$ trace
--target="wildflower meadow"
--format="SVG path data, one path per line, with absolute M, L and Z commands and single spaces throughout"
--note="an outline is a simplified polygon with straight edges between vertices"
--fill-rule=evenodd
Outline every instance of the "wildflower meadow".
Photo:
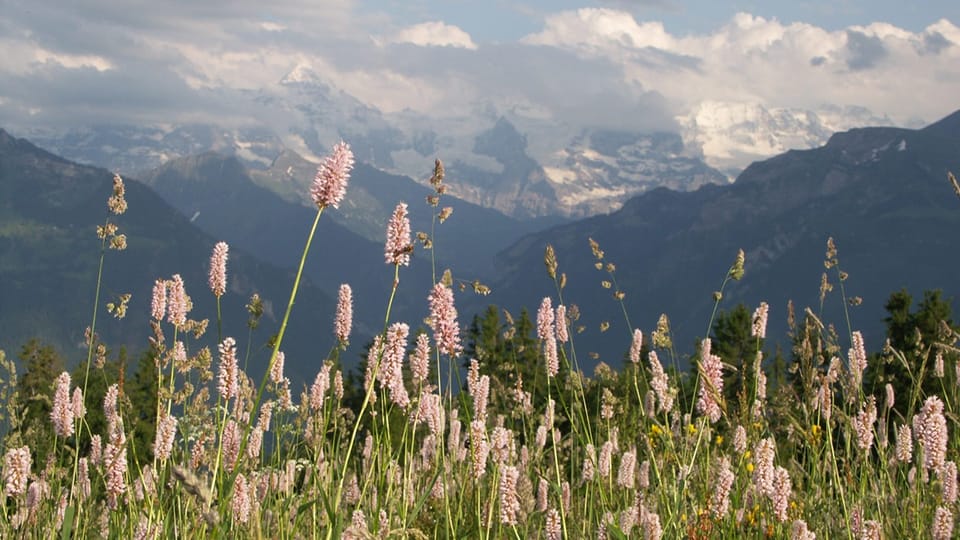
M 340 142 L 320 166 L 310 193 L 316 212 L 287 301 L 262 374 L 248 374 L 251 334 L 264 310 L 256 295 L 248 303 L 248 327 L 225 327 L 219 299 L 229 293 L 229 245 L 218 242 L 209 259 L 209 284 L 187 283 L 178 275 L 155 277 L 145 366 L 135 379 L 96 333 L 103 316 L 124 317 L 130 295 L 102 305 L 99 276 L 86 337 L 86 362 L 39 385 L 51 398 L 29 394 L 13 361 L 2 354 L 3 496 L 0 536 L 14 538 L 548 538 L 794 538 L 951 538 L 958 509 L 957 459 L 960 443 L 958 333 L 947 320 L 933 321 L 934 332 L 912 331 L 872 355 L 851 320 L 822 321 L 823 300 L 839 294 L 845 306 L 858 300 L 846 297 L 840 251 L 832 239 L 827 244 L 819 307 L 759 306 L 742 316 L 741 352 L 729 355 L 730 343 L 712 330 L 733 321 L 724 303 L 725 286 L 745 278 L 745 253 L 732 253 L 730 271 L 717 277 L 716 310 L 695 350 L 684 350 L 673 339 L 667 314 L 654 327 L 606 337 L 622 343 L 624 365 L 583 370 L 576 344 L 580 306 L 565 304 L 563 262 L 545 245 L 543 278 L 555 284 L 555 293 L 542 299 L 533 321 L 490 309 L 491 331 L 469 333 L 456 308 L 458 288 L 450 272 L 433 269 L 433 286 L 421 294 L 430 316 L 424 321 L 398 321 L 392 316 L 393 294 L 384 300 L 383 329 L 369 344 L 360 373 L 345 373 L 342 356 L 363 354 L 365 338 L 352 335 L 353 289 L 341 284 L 334 327 L 326 330 L 337 339 L 309 386 L 296 387 L 284 373 L 284 335 L 293 310 L 304 266 L 325 212 L 336 212 L 348 188 L 354 157 L 348 145 Z M 392 275 L 394 295 L 403 283 L 415 249 L 441 249 L 411 234 L 408 205 L 399 201 L 385 231 L 384 272 Z M 100 270 L 127 247 L 120 217 L 127 210 L 123 180 L 117 175 L 100 228 Z M 452 215 L 441 203 L 446 187 L 442 163 L 436 161 L 427 202 L 437 228 Z M 583 247 L 628 317 L 614 269 L 598 242 Z M 767 319 L 775 314 L 789 319 L 789 350 L 777 355 L 766 346 Z M 217 313 L 194 313 L 190 295 L 211 294 L 217 299 Z M 43 410 L 42 426 L 25 422 L 31 410 Z M 202 337 L 216 334 L 216 349 L 200 345 Z

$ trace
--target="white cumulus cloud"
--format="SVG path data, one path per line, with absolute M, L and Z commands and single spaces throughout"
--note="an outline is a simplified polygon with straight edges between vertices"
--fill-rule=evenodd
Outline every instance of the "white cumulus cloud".
M 393 41 L 399 43 L 408 43 L 420 46 L 439 46 L 456 47 L 470 49 L 478 49 L 476 45 L 469 34 L 457 26 L 448 24 L 441 21 L 428 21 L 401 29 L 394 37 Z

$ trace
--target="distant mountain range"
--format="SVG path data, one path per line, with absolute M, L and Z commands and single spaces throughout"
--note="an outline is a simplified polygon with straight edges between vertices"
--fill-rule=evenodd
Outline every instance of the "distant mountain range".
M 818 312 L 818 291 L 827 237 L 836 239 L 847 295 L 863 297 L 863 305 L 851 309 L 852 328 L 863 330 L 872 350 L 881 346 L 883 305 L 890 293 L 904 286 L 916 294 L 927 288 L 942 288 L 950 298 L 960 291 L 954 275 L 960 259 L 960 204 L 946 180 L 946 170 L 960 171 L 960 112 L 922 129 L 865 128 L 834 134 L 822 148 L 791 151 L 748 167 L 734 183 L 707 183 L 692 192 L 655 188 L 630 198 L 615 212 L 562 223 L 515 218 L 447 195 L 441 205 L 454 207 L 453 217 L 437 229 L 438 272 L 450 265 L 458 278 L 480 278 L 494 289 L 488 298 L 462 293 L 457 300 L 463 326 L 490 302 L 516 313 L 523 307 L 533 311 L 544 295 L 557 296 L 542 267 L 545 245 L 553 244 L 567 280 L 563 301 L 579 306 L 585 331 L 575 336 L 582 360 L 618 363 L 628 346 L 630 332 L 609 289 L 600 286 L 609 276 L 595 268 L 588 239 L 596 240 L 612 264 L 632 325 L 650 333 L 662 312 L 670 317 L 678 350 L 686 354 L 706 331 L 713 298 L 739 248 L 746 251 L 746 276 L 726 289 L 721 309 L 767 301 L 771 307 L 769 341 L 785 343 L 786 303 L 792 298 L 799 312 L 808 305 Z M 204 291 L 206 261 L 214 240 L 229 240 L 232 250 L 231 328 L 242 327 L 246 296 L 257 287 L 271 301 L 274 324 L 314 210 L 304 195 L 316 165 L 285 148 L 268 163 L 210 152 L 173 160 L 141 176 L 165 201 L 131 178 L 127 187 L 132 209 L 121 221 L 130 233 L 130 252 L 109 255 L 107 283 L 111 292 L 134 291 L 133 318 L 104 322 L 104 333 L 122 343 L 145 343 L 145 303 L 154 278 L 182 272 L 199 308 L 209 314 L 210 298 Z M 110 175 L 106 171 L 70 163 L 2 132 L 0 142 L 0 319 L 4 332 L 0 346 L 10 349 L 35 333 L 74 348 L 86 324 L 91 301 L 97 244 L 92 227 L 102 219 Z M 314 361 L 319 354 L 311 341 L 332 315 L 331 296 L 342 281 L 354 285 L 361 344 L 381 327 L 392 276 L 382 258 L 383 224 L 397 200 L 409 202 L 415 231 L 429 228 L 432 210 L 423 199 L 428 192 L 420 183 L 358 163 L 342 209 L 325 214 L 308 266 L 308 279 L 294 313 L 298 329 L 291 333 L 293 356 Z M 527 171 L 528 186 L 511 186 L 496 177 L 475 194 L 506 201 L 505 190 L 557 192 L 537 171 L 546 171 L 525 154 L 522 135 L 504 120 L 478 147 L 501 160 L 505 170 Z M 418 247 L 412 265 L 401 272 L 401 289 L 392 318 L 418 326 L 426 312 L 425 297 L 431 278 L 429 254 Z M 672 136 L 643 138 L 610 134 L 590 142 L 590 148 L 656 147 L 664 155 L 679 149 Z M 830 294 L 822 317 L 845 332 L 837 291 Z M 446 176 L 452 193 L 471 191 L 453 165 Z M 433 162 L 421 156 L 425 176 Z M 621 175 L 615 164 L 596 159 Z
M 249 119 L 227 126 L 209 125 L 93 126 L 60 131 L 26 127 L 18 134 L 65 158 L 137 176 L 172 160 L 211 151 L 236 157 L 247 167 L 266 169 L 289 150 L 315 163 L 341 138 L 352 145 L 359 160 L 392 175 L 407 176 L 423 184 L 429 176 L 429 165 L 436 157 L 446 162 L 456 197 L 522 220 L 544 217 L 580 218 L 615 211 L 632 196 L 659 187 L 688 192 L 706 184 L 727 184 L 753 160 L 764 159 L 793 148 L 811 148 L 823 144 L 834 132 L 867 125 L 890 125 L 890 119 L 862 108 L 825 106 L 812 110 L 774 108 L 753 102 L 702 102 L 679 114 L 673 131 L 651 132 L 619 131 L 598 127 L 568 125 L 520 107 L 504 109 L 480 102 L 471 110 L 429 116 L 408 111 L 383 112 L 346 93 L 306 65 L 300 65 L 271 88 L 247 92 Z
M 552 243 L 567 278 L 566 301 L 580 305 L 586 331 L 579 339 L 583 348 L 601 353 L 600 360 L 618 362 L 629 343 L 629 331 L 609 290 L 599 284 L 610 277 L 595 268 L 588 239 L 596 240 L 612 263 L 633 325 L 650 332 L 663 312 L 670 317 L 680 350 L 691 352 L 695 338 L 704 336 L 713 304 L 712 293 L 718 289 L 739 248 L 746 251 L 746 276 L 728 287 L 721 308 L 730 308 L 741 302 L 752 310 L 762 300 L 771 304 L 769 337 L 785 341 L 787 300 L 793 299 L 798 311 L 810 305 L 816 313 L 827 238 L 835 238 L 841 267 L 850 277 L 845 283 L 847 295 L 863 297 L 863 304 L 851 310 L 853 328 L 863 330 L 871 348 L 882 346 L 884 305 L 890 293 L 905 287 L 918 296 L 923 289 L 939 288 L 955 299 L 960 291 L 955 269 L 960 265 L 960 203 L 946 179 L 947 170 L 960 171 L 960 111 L 924 129 L 863 128 L 833 135 L 824 147 L 791 152 L 749 166 L 732 185 L 708 185 L 686 194 L 659 188 L 629 200 L 619 211 L 555 227 L 524 238 L 498 256 L 499 276 L 491 300 L 509 308 L 536 306 L 542 296 L 556 294 L 543 269 L 544 246 Z M 837 291 L 830 294 L 824 318 L 846 333 Z M 598 330 L 602 321 L 611 323 L 603 335 Z

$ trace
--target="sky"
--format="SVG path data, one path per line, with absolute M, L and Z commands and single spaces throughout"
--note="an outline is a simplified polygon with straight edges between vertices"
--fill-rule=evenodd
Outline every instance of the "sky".
M 676 129 L 678 119 L 706 103 L 757 103 L 765 106 L 816 110 L 825 107 L 862 107 L 901 126 L 934 121 L 960 107 L 960 1 L 909 2 L 885 0 L 714 1 L 645 0 L 283 0 L 268 2 L 257 0 L 82 0 L 68 1 L 0 0 L 0 126 L 82 127 L 95 124 L 217 122 L 227 124 L 265 122 L 265 112 L 251 112 L 250 102 L 283 95 L 281 81 L 293 72 L 309 72 L 329 86 L 386 115 L 413 114 L 457 119 L 484 111 L 509 111 L 546 122 L 642 130 Z M 275 119 L 291 113 L 278 105 L 269 115 Z

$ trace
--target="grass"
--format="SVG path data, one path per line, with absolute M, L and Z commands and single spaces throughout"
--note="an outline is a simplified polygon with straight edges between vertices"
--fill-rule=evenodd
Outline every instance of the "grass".
M 565 277 L 552 249 L 546 248 L 546 277 L 556 284 L 556 295 L 544 302 L 538 315 L 537 365 L 524 365 L 520 350 L 470 361 L 462 356 L 452 304 L 432 305 L 430 345 L 415 352 L 410 327 L 391 318 L 392 295 L 386 306 L 383 331 L 370 350 L 364 379 L 352 386 L 336 360 L 351 345 L 342 338 L 312 384 L 300 392 L 282 375 L 282 340 L 300 280 L 298 272 L 264 380 L 254 381 L 237 366 L 248 365 L 249 343 L 230 344 L 228 336 L 252 338 L 249 331 L 221 327 L 218 308 L 216 328 L 223 338 L 219 354 L 197 345 L 207 322 L 188 319 L 187 298 L 166 279 L 156 289 L 166 305 L 155 304 L 150 352 L 156 371 L 149 416 L 162 428 L 146 442 L 136 436 L 138 412 L 124 391 L 123 372 L 110 374 L 95 339 L 90 339 L 86 376 L 60 393 L 89 395 L 91 381 L 118 379 L 105 403 L 88 403 L 86 412 L 56 397 L 46 430 L 52 450 L 44 463 L 29 445 L 22 404 L 41 397 L 19 394 L 14 364 L 0 356 L 8 375 L 0 381 L 0 394 L 13 427 L 4 440 L 4 496 L 0 532 L 3 537 L 428 538 L 949 538 L 957 508 L 958 392 L 957 334 L 947 327 L 936 342 L 919 342 L 909 355 L 890 349 L 870 361 L 901 365 L 910 381 L 898 396 L 885 389 L 878 399 L 864 381 L 865 351 L 858 350 L 848 318 L 841 335 L 809 310 L 791 326 L 792 358 L 788 371 L 776 375 L 762 359 L 766 316 L 760 308 L 754 315 L 750 351 L 735 365 L 723 362 L 709 339 L 689 354 L 695 369 L 681 374 L 665 316 L 645 340 L 641 331 L 621 337 L 630 359 L 619 371 L 602 364 L 593 374 L 582 373 L 576 351 L 576 312 L 563 305 Z M 387 247 L 388 271 L 394 272 L 394 293 L 400 285 L 411 239 L 398 237 Z M 604 283 L 620 300 L 614 266 L 591 240 L 598 269 L 606 272 Z M 719 308 L 726 284 L 744 275 L 741 251 L 714 297 Z M 107 219 L 102 236 L 101 268 L 118 231 Z M 439 161 L 433 178 L 435 211 L 445 188 Z M 832 242 L 826 267 L 835 269 L 841 293 L 843 279 Z M 303 252 L 303 262 L 324 209 L 335 204 L 321 204 Z M 103 406 L 105 422 L 92 422 L 90 409 Z M 455 282 L 432 271 L 441 291 Z M 925 392 L 920 380 L 937 379 L 936 392 Z M 514 336 L 518 329 L 510 318 L 500 331 Z M 943 373 L 934 368 L 938 351 L 947 365 Z M 102 309 L 98 291 L 91 326 Z M 123 186 L 110 197 L 113 211 Z M 467 360 L 466 385 L 458 379 Z

